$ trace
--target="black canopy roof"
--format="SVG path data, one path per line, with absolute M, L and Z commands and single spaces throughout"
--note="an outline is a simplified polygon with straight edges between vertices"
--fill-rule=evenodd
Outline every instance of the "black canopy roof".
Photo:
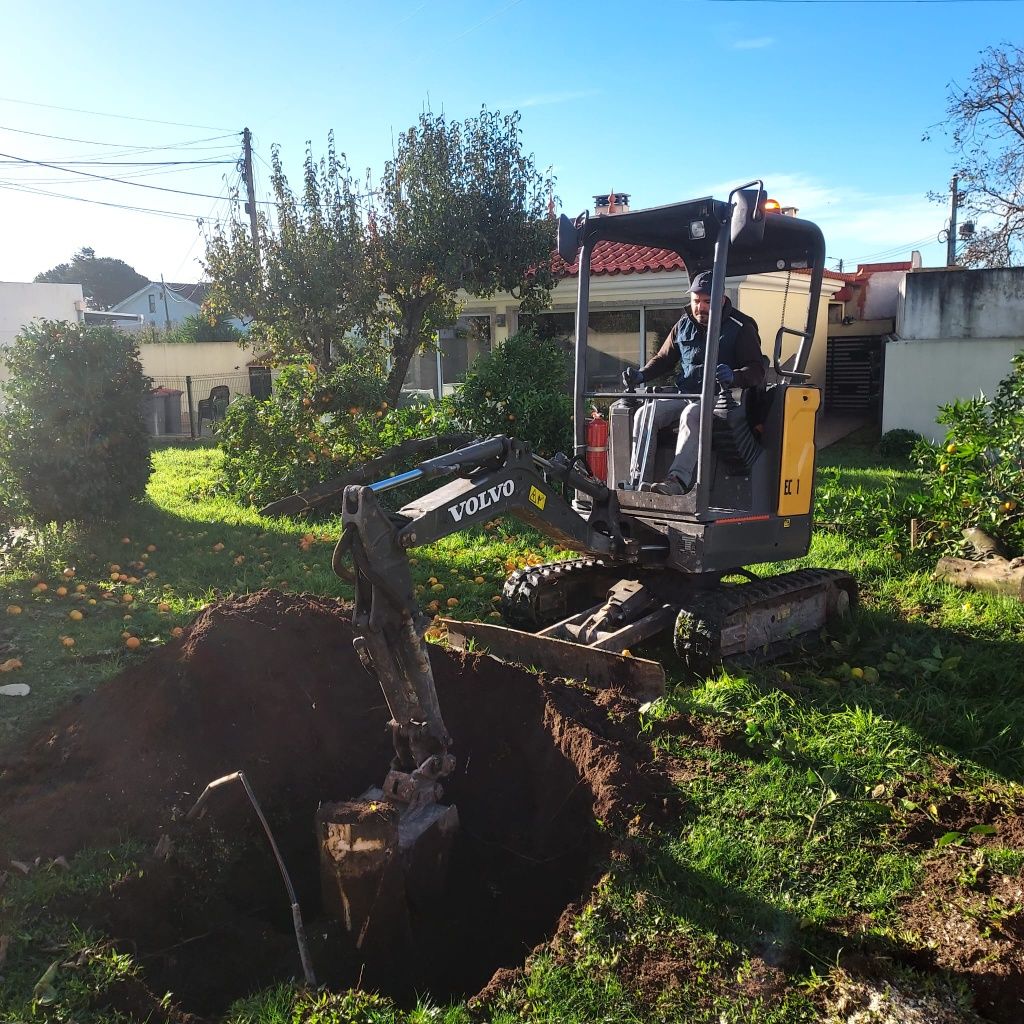
M 559 226 L 559 250 L 562 256 L 584 244 L 605 241 L 667 249 L 676 252 L 683 260 L 691 277 L 712 266 L 719 225 L 730 217 L 729 203 L 708 197 L 611 216 L 580 217 L 575 224 L 563 216 Z M 753 239 L 740 236 L 730 245 L 727 276 L 801 268 L 824 269 L 825 245 L 821 230 L 812 222 L 776 213 L 765 214 L 763 236 Z

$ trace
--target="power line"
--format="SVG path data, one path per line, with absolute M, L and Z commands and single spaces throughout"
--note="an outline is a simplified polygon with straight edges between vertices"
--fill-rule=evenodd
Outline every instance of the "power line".
M 208 193 L 203 193 L 147 184 L 110 176 L 94 174 L 48 162 L 18 157 L 12 154 L 0 152 L 0 157 L 6 157 L 22 164 L 39 166 L 99 180 L 108 181 L 147 189 L 195 197 L 217 199 L 221 197 Z M 262 205 L 274 205 L 266 201 L 256 201 Z
M 0 97 L 0 102 L 6 102 L 90 115 L 107 117 L 132 121 L 181 127 L 185 127 L 223 131 L 230 131 L 223 126 L 216 126 L 161 120 L 68 107 L 31 101 L 8 97 Z
M 0 130 L 21 134 L 61 141 L 67 141 L 76 143 L 117 148 L 137 148 L 136 144 L 118 143 L 94 140 L 89 140 L 42 133 L 0 125 Z M 195 143 L 200 143 L 236 137 L 239 133 L 231 133 L 229 134 L 195 140 Z M 184 143 L 176 143 L 166 147 L 152 147 L 155 148 L 171 148 L 183 145 L 190 145 L 194 143 L 186 142 Z
M 136 212 L 194 221 L 200 219 L 198 215 L 180 212 L 147 208 L 125 204 L 57 193 L 31 186 L 0 181 L 0 188 L 49 197 L 69 200 Z
M 934 240 L 932 234 L 919 239 L 900 244 L 884 250 L 875 252 L 868 255 L 849 260 L 844 260 L 844 264 L 848 264 L 854 266 L 859 263 L 865 263 L 881 259 L 904 252 L 909 249 L 926 244 Z
M 76 159 L 72 160 L 62 159 L 59 164 L 63 167 L 77 165 L 123 167 L 153 167 L 176 166 L 219 165 L 227 165 L 236 163 L 236 160 L 213 160 L 209 159 L 190 161 L 112 161 Z M 0 164 L 23 164 L 27 161 L 20 158 L 0 159 Z

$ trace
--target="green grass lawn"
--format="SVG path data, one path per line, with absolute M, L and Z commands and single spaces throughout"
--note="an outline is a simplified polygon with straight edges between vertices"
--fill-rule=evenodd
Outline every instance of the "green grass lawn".
M 1020 808 L 1024 752 L 1024 605 L 958 590 L 930 580 L 930 562 L 845 536 L 840 528 L 819 531 L 803 564 L 847 569 L 861 584 L 861 605 L 846 627 L 810 654 L 693 683 L 684 682 L 666 646 L 640 652 L 666 660 L 670 692 L 643 712 L 643 731 L 674 767 L 682 810 L 670 823 L 638 840 L 639 856 L 610 868 L 580 916 L 571 942 L 541 949 L 522 977 L 487 1012 L 494 1021 L 695 1021 L 792 1022 L 824 1019 L 844 977 L 837 961 L 843 949 L 914 952 L 927 944 L 899 912 L 937 858 L 963 865 L 965 893 L 979 859 L 989 877 L 1020 878 L 1024 852 L 998 830 L 947 837 L 950 803 Z M 308 524 L 263 518 L 218 493 L 218 451 L 169 448 L 156 452 L 147 501 L 123 521 L 84 535 L 51 535 L 0 578 L 0 607 L 15 606 L 0 636 L 23 666 L 0 676 L 0 683 L 27 682 L 27 697 L 0 697 L 0 749 L 5 749 L 55 710 L 159 644 L 210 600 L 263 587 L 351 596 L 329 567 L 338 522 Z M 424 605 L 454 617 L 487 618 L 508 570 L 526 560 L 559 556 L 543 538 L 510 520 L 491 530 L 471 530 L 414 553 L 414 574 Z M 466 1007 L 398 1012 L 385 1000 L 363 994 L 309 995 L 288 987 L 269 990 L 234 1006 L 230 1022 L 470 1020 Z M 93 986 L 133 967 L 44 913 L 43 874 L 0 888 L 0 909 L 33 941 L 67 951 L 85 949 Z M 881 463 L 867 445 L 846 444 L 823 452 L 822 465 L 849 487 L 910 489 L 911 470 Z M 81 992 L 41 1009 L 24 969 L 0 978 L 0 1020 L 93 1020 Z M 109 885 L 110 873 L 131 868 L 132 850 L 80 855 L 59 885 Z M 964 1003 L 963 981 L 937 972 L 915 975 L 894 968 L 890 975 L 920 993 Z M 683 715 L 724 740 L 707 744 L 665 725 Z M 669 983 L 645 976 L 638 963 L 680 964 Z M 900 838 L 914 828 L 928 840 L 914 845 Z M 993 920 L 1014 908 L 991 906 Z

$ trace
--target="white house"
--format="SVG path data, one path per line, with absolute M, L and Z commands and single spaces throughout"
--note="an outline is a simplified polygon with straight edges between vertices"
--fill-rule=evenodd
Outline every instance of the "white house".
M 112 307 L 112 312 L 137 314 L 142 317 L 141 324 L 147 324 L 164 330 L 175 327 L 187 318 L 199 313 L 209 291 L 209 285 L 204 283 L 165 283 L 151 282 Z M 241 321 L 233 319 L 229 322 L 239 330 L 245 330 Z

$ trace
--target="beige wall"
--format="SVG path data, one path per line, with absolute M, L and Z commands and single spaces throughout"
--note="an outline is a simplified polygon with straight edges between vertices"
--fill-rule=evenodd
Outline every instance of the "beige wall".
M 897 428 L 912 429 L 935 442 L 945 438 L 946 428 L 936 424 L 938 406 L 960 398 L 970 398 L 982 392 L 992 396 L 999 381 L 1010 372 L 1012 355 L 1024 349 L 1024 338 L 1002 339 L 961 339 L 918 341 L 892 341 L 885 346 L 885 380 L 883 392 L 882 432 Z
M 150 377 L 160 377 L 245 372 L 247 363 L 252 359 L 252 353 L 236 344 L 227 342 L 203 342 L 192 344 L 145 344 L 140 346 L 140 356 L 144 372 Z

